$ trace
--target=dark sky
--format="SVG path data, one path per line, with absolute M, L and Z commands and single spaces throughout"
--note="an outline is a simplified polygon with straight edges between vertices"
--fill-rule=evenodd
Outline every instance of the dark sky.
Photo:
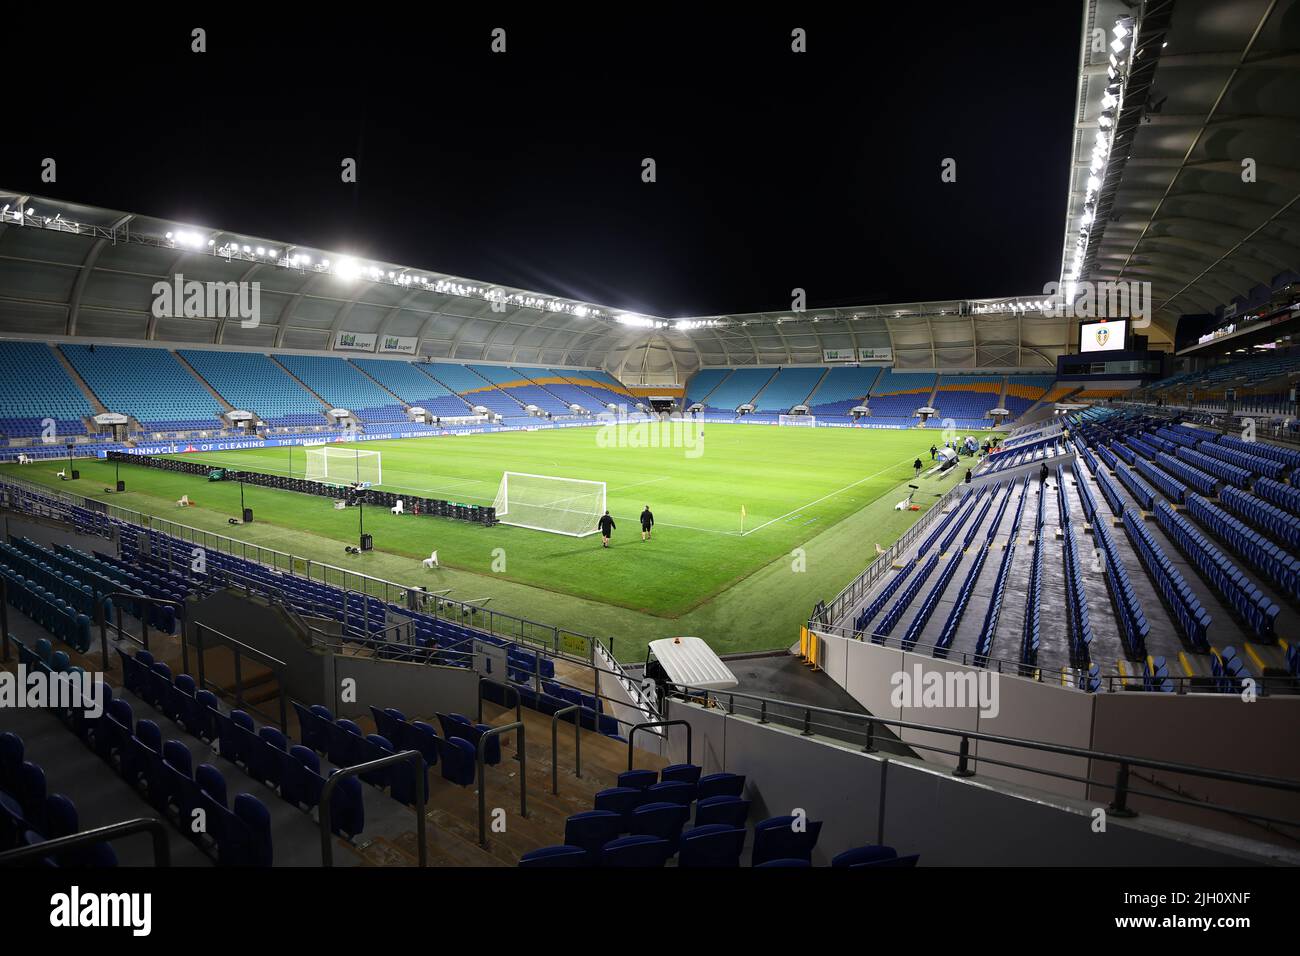
M 10 95 L 0 156 L 0 187 L 222 228 L 670 317 L 789 308 L 791 288 L 804 287 L 810 307 L 1033 293 L 1058 275 L 1077 71 L 1080 7 L 1055 0 L 999 12 L 983 4 L 947 11 L 912 3 L 864 6 L 864 15 L 820 14 L 802 3 L 782 12 L 715 18 L 691 6 L 628 5 L 633 14 L 479 14 L 458 22 L 439 5 L 423 16 L 391 5 L 303 7 L 301 18 L 278 25 L 257 4 L 232 14 L 126 14 L 95 25 L 70 10 L 7 29 L 5 68 Z M 192 27 L 208 30 L 208 53 L 189 52 Z M 358 159 L 359 183 L 340 182 L 342 158 Z M 808 53 L 790 53 L 790 30 L 807 29 Z M 506 29 L 507 53 L 490 53 L 490 30 Z M 58 182 L 40 182 L 40 162 L 55 157 Z M 939 179 L 944 157 L 957 159 L 957 183 Z M 657 163 L 657 183 L 640 181 L 645 156 Z

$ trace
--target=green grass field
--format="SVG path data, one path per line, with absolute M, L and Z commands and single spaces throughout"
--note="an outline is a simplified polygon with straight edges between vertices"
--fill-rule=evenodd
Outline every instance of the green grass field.
M 585 633 L 619 637 L 618 656 L 636 659 L 645 640 L 677 634 L 701 635 L 722 652 L 787 646 L 815 602 L 834 594 L 919 515 L 894 511 L 918 455 L 927 463 L 936 432 L 789 428 L 710 424 L 696 447 L 632 447 L 634 442 L 594 427 L 364 443 L 358 447 L 382 453 L 383 489 L 471 503 L 492 503 L 505 470 L 607 482 L 609 509 L 618 524 L 610 550 L 601 549 L 599 535 L 578 538 L 502 525 L 494 528 L 427 516 L 393 516 L 381 508 L 365 508 L 365 530 L 374 536 L 376 552 L 350 557 L 342 548 L 358 539 L 357 509 L 335 510 L 326 498 L 245 485 L 245 503 L 255 511 L 255 523 L 235 528 L 225 519 L 238 513 L 240 489 L 236 483 L 124 465 L 125 494 L 105 495 L 115 472 L 108 462 L 80 462 L 82 479 L 74 485 L 57 481 L 52 466 L 5 466 L 4 471 L 128 508 L 407 584 L 452 590 L 448 596 L 466 601 L 490 597 L 494 608 Z M 303 448 L 273 448 L 177 456 L 218 466 L 304 477 L 306 460 Z M 636 517 L 647 503 L 658 521 L 651 542 L 642 542 Z M 953 481 L 927 481 L 916 501 L 925 508 Z M 436 547 L 443 568 L 426 571 L 418 562 Z M 186 493 L 197 507 L 179 510 L 173 503 Z

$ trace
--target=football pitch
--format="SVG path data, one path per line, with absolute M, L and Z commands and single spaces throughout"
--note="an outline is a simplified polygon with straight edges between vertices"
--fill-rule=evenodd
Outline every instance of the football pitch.
M 600 636 L 623 635 L 632 639 L 618 648 L 620 657 L 639 656 L 632 643 L 675 634 L 701 635 L 722 652 L 788 646 L 817 599 L 829 599 L 920 514 L 893 510 L 913 476 L 912 461 L 919 456 L 930 466 L 929 447 L 939 432 L 778 427 L 709 424 L 696 434 L 655 426 L 587 427 L 369 442 L 349 446 L 382 453 L 382 489 L 472 504 L 492 504 L 504 471 L 606 482 L 609 509 L 617 524 L 610 549 L 602 549 L 599 535 L 573 537 L 499 524 L 493 528 L 432 516 L 394 515 L 379 507 L 364 508 L 364 531 L 373 535 L 375 552 L 349 556 L 343 546 L 357 543 L 360 516 L 356 508 L 337 510 L 328 498 L 250 485 L 243 486 L 245 504 L 254 510 L 255 523 L 232 527 L 226 519 L 239 514 L 240 488 L 236 482 L 209 482 L 203 477 L 123 464 L 126 493 L 110 494 L 115 466 L 104 461 L 78 461 L 82 478 L 76 484 L 57 481 L 54 463 L 4 467 L 6 473 L 272 548 L 406 584 L 424 586 L 465 602 L 489 598 L 494 609 Z M 174 457 L 239 470 L 306 478 L 307 453 L 298 447 L 183 454 Z M 926 480 L 916 500 L 924 509 L 957 478 Z M 651 541 L 642 541 L 637 517 L 647 504 L 657 519 Z M 419 562 L 436 548 L 442 568 L 425 570 Z M 187 494 L 194 507 L 181 509 L 174 503 Z

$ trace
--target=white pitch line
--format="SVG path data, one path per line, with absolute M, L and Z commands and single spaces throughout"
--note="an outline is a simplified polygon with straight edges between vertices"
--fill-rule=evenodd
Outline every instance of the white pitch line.
M 747 536 L 773 523 L 805 510 L 819 503 L 889 471 L 907 462 L 907 457 L 900 461 L 873 474 L 860 479 L 842 488 L 832 492 L 782 515 L 768 521 L 763 524 L 744 532 L 741 536 Z
M 672 476 L 663 476 L 642 481 L 612 489 L 610 489 L 610 493 L 622 491 L 632 488 L 669 479 Z

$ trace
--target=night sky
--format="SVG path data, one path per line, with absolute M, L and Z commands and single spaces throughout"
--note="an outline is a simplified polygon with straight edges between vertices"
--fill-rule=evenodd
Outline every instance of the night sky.
M 811 307 L 1029 293 L 1058 277 L 1082 14 L 1076 2 L 1056 1 L 995 12 L 983 4 L 950 13 L 916 4 L 864 5 L 867 16 L 823 15 L 797 4 L 787 13 L 713 19 L 688 7 L 635 6 L 636 14 L 565 15 L 407 13 L 397 6 L 320 6 L 280 25 L 256 5 L 233 12 L 172 14 L 169 21 L 130 12 L 93 26 L 72 11 L 17 23 L 5 42 L 8 103 L 0 165 L 2 187 L 395 262 L 667 317 L 790 308 L 790 289 L 804 287 Z M 207 28 L 208 53 L 190 53 L 190 29 Z M 342 158 L 358 159 L 358 184 L 340 182 Z M 792 28 L 807 29 L 808 53 L 790 52 Z M 490 52 L 491 29 L 506 29 L 506 54 Z M 57 159 L 57 183 L 39 180 L 45 156 Z M 944 157 L 957 159 L 957 183 L 939 179 Z M 645 156 L 657 161 L 657 183 L 640 180 Z

